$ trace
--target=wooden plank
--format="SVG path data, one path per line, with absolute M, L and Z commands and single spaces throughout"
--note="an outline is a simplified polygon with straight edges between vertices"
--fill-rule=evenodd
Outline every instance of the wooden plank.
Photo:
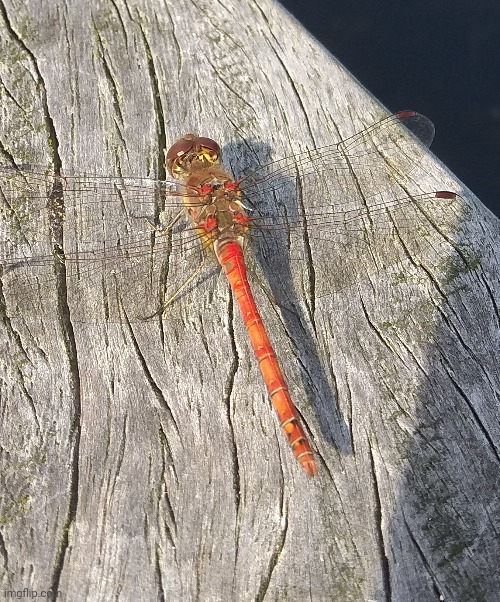
M 80 284 L 55 262 L 45 269 L 40 293 L 15 310 L 26 269 L 3 274 L 1 291 L 1 481 L 0 542 L 3 590 L 58 590 L 67 600 L 288 600 L 495 600 L 498 592 L 498 411 L 498 223 L 432 155 L 425 155 L 406 178 L 380 187 L 373 172 L 373 188 L 385 190 L 381 198 L 446 189 L 459 191 L 462 201 L 441 212 L 440 228 L 420 239 L 396 220 L 399 254 L 392 262 L 381 248 L 348 246 L 334 265 L 317 263 L 330 239 L 312 236 L 305 246 L 291 250 L 268 243 L 256 248 L 256 295 L 319 461 L 320 477 L 309 481 L 294 460 L 279 429 L 225 281 L 212 275 L 182 297 L 163 320 L 105 320 L 114 304 L 114 279 L 84 266 Z M 2 5 L 1 124 L 2 163 L 58 164 L 69 170 L 160 177 L 163 148 L 190 130 L 220 141 L 228 166 L 238 175 L 266 161 L 338 141 L 381 119 L 387 112 L 274 2 L 247 3 L 180 0 L 160 6 L 153 2 L 12 2 Z M 118 244 L 137 230 L 137 218 L 104 198 L 89 209 L 90 234 Z M 140 288 L 115 274 L 125 308 Z M 307 208 L 333 199 L 303 197 Z M 42 222 L 21 223 L 20 232 Z M 154 277 L 143 288 L 154 293 Z M 48 244 L 41 227 L 40 246 Z M 183 259 L 172 254 L 172 267 Z

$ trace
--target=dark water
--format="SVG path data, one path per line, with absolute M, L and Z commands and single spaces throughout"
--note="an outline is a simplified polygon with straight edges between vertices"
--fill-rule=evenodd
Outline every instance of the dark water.
M 377 1 L 371 0 L 338 0 L 334 2 L 327 0 L 280 0 L 282 4 L 361 81 L 363 85 L 392 110 L 415 109 L 430 118 L 437 128 L 432 150 L 493 212 L 500 216 L 500 3 L 486 0 L 467 1 L 425 0 L 412 4 L 394 0 Z

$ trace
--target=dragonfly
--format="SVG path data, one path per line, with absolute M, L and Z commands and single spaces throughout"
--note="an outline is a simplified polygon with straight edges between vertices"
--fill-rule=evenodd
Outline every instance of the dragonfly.
M 325 282 L 337 282 L 339 286 L 355 281 L 354 266 L 341 276 L 343 261 L 332 261 L 336 249 L 359 258 L 359 254 L 377 244 L 386 264 L 405 255 L 410 247 L 421 251 L 425 236 L 452 232 L 460 206 L 458 194 L 446 190 L 408 194 L 407 188 L 434 135 L 434 127 L 426 117 L 414 111 L 402 111 L 389 116 L 336 143 L 289 156 L 260 167 L 236 181 L 222 165 L 220 144 L 209 138 L 188 133 L 165 151 L 165 167 L 172 179 L 154 179 L 69 172 L 30 165 L 0 165 L 0 264 L 2 280 L 11 284 L 6 313 L 13 316 L 37 307 L 41 296 L 57 270 L 63 268 L 64 279 L 78 287 L 92 282 L 102 288 L 103 272 L 117 294 L 107 296 L 104 310 L 85 305 L 85 298 L 78 298 L 86 313 L 103 312 L 102 319 L 111 319 L 112 297 L 124 313 L 142 310 L 144 318 L 158 316 L 195 286 L 208 255 L 214 257 L 225 274 L 237 302 L 278 421 L 296 459 L 310 478 L 318 474 L 317 462 L 250 287 L 246 257 L 247 239 L 261 238 L 266 242 L 281 236 L 290 250 L 299 239 L 307 259 L 314 262 L 316 273 L 328 273 Z M 143 312 L 150 302 L 154 311 L 148 316 Z

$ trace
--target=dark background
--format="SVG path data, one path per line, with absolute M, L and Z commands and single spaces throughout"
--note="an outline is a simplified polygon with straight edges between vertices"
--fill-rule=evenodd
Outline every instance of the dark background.
M 429 117 L 436 127 L 436 135 L 431 149 L 494 213 L 500 214 L 500 2 L 484 0 L 455 0 L 421 0 L 412 4 L 398 0 L 279 0 L 283 5 L 390 110 L 413 109 Z

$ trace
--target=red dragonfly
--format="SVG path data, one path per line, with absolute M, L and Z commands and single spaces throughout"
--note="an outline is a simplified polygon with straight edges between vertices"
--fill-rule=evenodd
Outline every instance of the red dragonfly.
M 221 165 L 221 149 L 213 139 L 187 134 L 165 152 L 165 166 L 175 181 L 68 173 L 25 165 L 0 167 L 0 258 L 4 282 L 13 284 L 5 310 L 8 315 L 15 315 L 31 307 L 59 268 L 69 282 L 83 286 L 104 271 L 116 284 L 122 312 L 144 310 L 151 298 L 160 313 L 194 283 L 204 263 L 205 251 L 211 249 L 222 267 L 238 303 L 270 397 L 293 453 L 310 478 L 318 474 L 317 464 L 249 285 L 243 248 L 249 235 L 301 237 L 310 258 L 318 253 L 311 251 L 312 241 L 318 241 L 322 255 L 315 264 L 319 270 L 343 270 L 332 262 L 332 251 L 341 247 L 348 253 L 373 243 L 385 248 L 396 248 L 395 241 L 408 231 L 410 240 L 421 242 L 427 233 L 436 234 L 457 221 L 458 195 L 447 191 L 400 195 L 394 191 L 405 189 L 433 137 L 434 129 L 430 120 L 413 111 L 404 111 L 385 118 L 337 144 L 318 148 L 269 164 L 236 181 Z M 176 267 L 186 274 L 183 260 L 192 256 L 194 244 L 203 251 L 201 265 L 168 295 L 164 294 Z M 291 191 L 297 200 L 297 207 L 267 210 L 265 204 L 270 198 L 281 204 Z M 107 313 L 102 319 L 110 319 L 110 295 L 105 304 Z M 156 226 L 148 233 L 146 218 Z

